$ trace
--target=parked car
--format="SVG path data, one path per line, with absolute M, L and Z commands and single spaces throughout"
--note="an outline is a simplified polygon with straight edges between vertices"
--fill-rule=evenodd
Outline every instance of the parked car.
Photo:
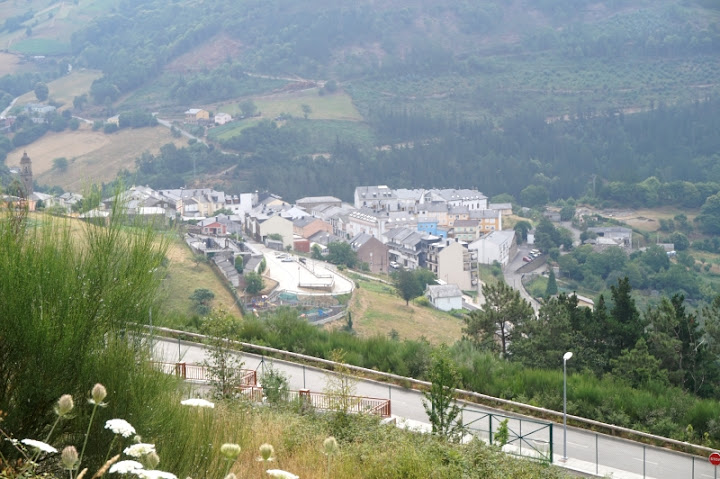
M 525 256 L 521 259 L 525 262 L 529 262 L 528 263 L 532 261 L 532 258 L 527 256 Z
M 286 256 L 281 259 L 281 262 L 294 262 L 294 259 L 291 257 Z

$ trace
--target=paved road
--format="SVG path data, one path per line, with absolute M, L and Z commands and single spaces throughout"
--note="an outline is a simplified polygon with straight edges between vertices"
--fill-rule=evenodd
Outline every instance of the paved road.
M 285 253 L 285 257 L 293 261 L 284 261 L 276 255 L 277 251 L 258 243 L 253 243 L 253 247 L 264 255 L 267 265 L 268 275 L 274 280 L 278 282 L 278 290 L 291 292 L 306 295 L 311 294 L 326 295 L 330 294 L 335 295 L 351 293 L 354 287 L 353 282 L 340 275 L 325 262 L 307 258 L 305 264 L 300 263 L 297 256 Z M 314 284 L 319 286 L 328 284 L 333 283 L 332 290 L 301 288 L 299 284 Z
M 690 478 L 697 479 L 714 477 L 714 468 L 703 458 L 686 455 L 576 428 L 567 428 L 567 462 L 562 462 L 563 441 L 562 424 L 553 427 L 554 464 L 577 470 L 594 473 L 596 469 L 595 460 L 599 460 L 598 472 L 602 475 L 611 475 L 615 478 L 648 478 L 667 479 Z M 428 429 L 427 418 L 422 403 L 422 397 L 419 392 L 375 381 L 362 379 L 358 380 L 356 394 L 369 397 L 390 398 L 393 415 L 420 429 Z M 312 391 L 322 391 L 331 372 L 276 359 L 270 360 L 254 354 L 242 353 L 245 368 L 260 370 L 269 363 L 288 376 L 290 389 L 308 388 Z M 175 363 L 179 359 L 188 363 L 201 363 L 205 358 L 205 350 L 202 345 L 175 340 L 157 339 L 154 348 L 156 359 Z M 465 424 L 480 418 L 488 412 L 507 414 L 503 412 L 469 403 L 463 417 Z M 531 443 L 542 450 L 549 435 L 542 431 L 531 436 L 524 447 L 529 447 Z M 517 433 L 527 434 L 532 422 L 511 420 L 508 427 Z M 486 419 L 478 421 L 487 430 Z

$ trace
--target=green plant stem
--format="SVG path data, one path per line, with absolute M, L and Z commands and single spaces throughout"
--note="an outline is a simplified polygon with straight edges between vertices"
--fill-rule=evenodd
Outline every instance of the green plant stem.
M 228 459 L 227 461 L 227 465 L 225 471 L 223 475 L 223 477 L 226 477 L 228 474 L 232 465 L 235 461 L 233 459 L 232 461 Z
M 82 463 L 83 458 L 86 447 L 88 440 L 91 427 L 98 405 L 95 403 L 92 411 L 91 416 L 86 433 L 83 446 L 78 463 L 78 469 Z
M 55 427 L 56 427 L 60 420 L 60 416 L 58 416 L 51 429 L 44 441 L 44 442 L 49 444 L 49 441 L 51 436 L 54 431 Z
M 111 453 L 113 447 L 117 439 L 117 435 L 115 435 L 112 440 L 107 452 L 106 457 L 104 462 L 107 462 Z

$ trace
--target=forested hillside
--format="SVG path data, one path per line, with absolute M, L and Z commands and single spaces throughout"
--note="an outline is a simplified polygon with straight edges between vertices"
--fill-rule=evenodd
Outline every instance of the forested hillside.
M 88 19 L 53 35 L 53 28 L 31 28 L 46 19 L 36 0 L 0 16 L 5 34 L 25 27 L 27 38 L 69 43 L 69 53 L 55 53 L 56 69 L 11 74 L 0 79 L 0 106 L 67 67 L 99 69 L 102 73 L 85 96 L 75 98 L 73 113 L 103 119 L 118 113 L 138 110 L 176 117 L 191 106 L 236 113 L 244 102 L 275 97 L 274 113 L 243 120 L 218 134 L 209 129 L 210 149 L 198 145 L 186 151 L 144 154 L 137 164 L 136 180 L 157 187 L 219 179 L 226 188 L 280 190 L 290 200 L 307 194 L 333 194 L 347 199 L 356 184 L 388 183 L 397 186 L 476 187 L 489 194 L 509 193 L 531 206 L 552 199 L 583 196 L 594 183 L 594 196 L 626 203 L 649 205 L 672 201 L 685 186 L 673 187 L 674 196 L 651 193 L 644 181 L 653 176 L 661 185 L 691 182 L 698 194 L 680 195 L 686 206 L 698 206 L 717 191 L 720 71 L 720 4 L 712 0 L 518 0 L 498 2 L 396 0 L 385 2 L 358 1 L 220 0 L 213 2 L 123 0 L 94 6 L 82 1 L 73 4 L 67 18 L 82 14 Z M 301 118 L 290 92 L 296 89 L 352 103 L 353 113 L 345 116 L 307 108 Z M 232 155 L 220 155 L 218 146 Z M 184 161 L 171 160 L 178 153 Z

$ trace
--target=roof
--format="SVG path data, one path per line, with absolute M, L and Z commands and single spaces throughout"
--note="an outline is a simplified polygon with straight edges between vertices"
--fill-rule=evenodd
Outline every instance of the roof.
M 462 292 L 459 287 L 455 284 L 448 284 L 444 285 L 427 285 L 427 294 L 431 299 L 446 298 L 462 297 Z
M 395 192 L 386 185 L 379 185 L 375 186 L 362 186 L 356 187 L 355 193 L 359 198 L 366 199 L 389 199 L 396 198 Z
M 482 219 L 497 219 L 500 215 L 500 211 L 492 209 L 484 209 L 482 210 L 472 210 L 469 215 L 471 218 Z
M 434 190 L 438 195 L 447 201 L 457 201 L 462 200 L 466 201 L 488 199 L 485 195 L 480 192 L 476 190 L 464 189 L 444 189 L 440 190 Z
M 188 109 L 185 113 L 185 114 L 194 115 L 204 110 L 201 109 L 193 108 L 192 109 Z
M 311 243 L 315 243 L 326 246 L 330 243 L 337 242 L 344 242 L 344 239 L 331 233 L 324 231 L 319 231 L 308 238 Z
M 374 237 L 370 234 L 364 233 L 359 233 L 349 241 L 352 248 L 356 250 L 364 245 L 368 241 Z
M 309 203 L 341 203 L 341 199 L 331 196 L 318 196 L 314 197 L 306 197 L 296 200 L 296 204 Z
M 323 221 L 320 219 L 315 217 L 309 216 L 304 216 L 306 217 L 298 218 L 293 220 L 293 225 L 299 228 L 303 228 L 303 227 L 307 226 L 316 221 Z

